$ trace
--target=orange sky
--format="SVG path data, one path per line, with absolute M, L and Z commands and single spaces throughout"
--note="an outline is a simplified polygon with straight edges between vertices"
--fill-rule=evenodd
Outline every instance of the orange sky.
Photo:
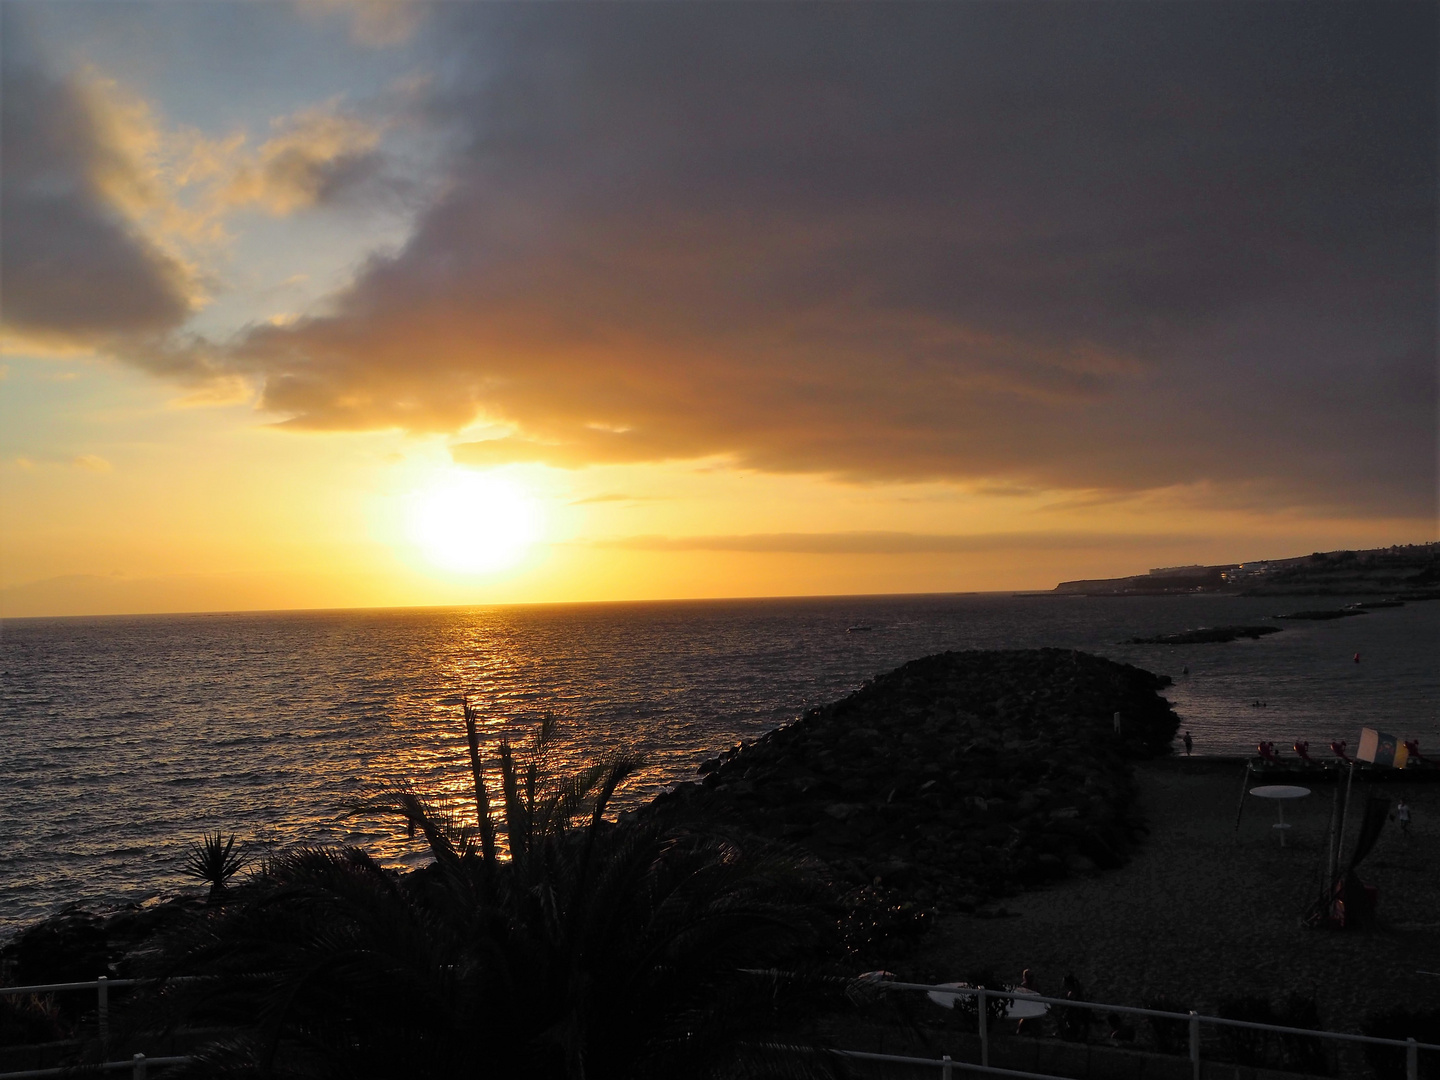
M 984 5 L 768 6 L 256 5 L 4 5 L 3 367 L 0 371 L 0 616 L 1048 588 L 1059 580 L 1435 539 L 1434 36 L 1419 6 L 1361 20 L 1349 5 L 1247 9 L 1243 35 L 1211 4 L 1137 5 Z

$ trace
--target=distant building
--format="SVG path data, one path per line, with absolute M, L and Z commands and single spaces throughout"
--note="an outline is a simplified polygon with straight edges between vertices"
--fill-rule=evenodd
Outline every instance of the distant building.
M 1198 564 L 1182 566 L 1150 569 L 1148 573 L 1152 577 L 1180 577 L 1195 578 L 1204 577 L 1216 570 L 1224 571 L 1235 568 L 1238 564 L 1234 564 L 1222 566 L 1210 566 Z

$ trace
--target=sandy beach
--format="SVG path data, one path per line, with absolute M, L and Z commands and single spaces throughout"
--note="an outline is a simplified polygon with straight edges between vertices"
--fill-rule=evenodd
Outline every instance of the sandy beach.
M 1379 926 L 1361 932 L 1329 932 L 1305 928 L 1300 917 L 1317 893 L 1325 861 L 1333 785 L 1316 785 L 1311 796 L 1286 803 L 1287 847 L 1278 843 L 1275 804 L 1251 796 L 1235 829 L 1244 768 L 1239 761 L 1175 757 L 1136 765 L 1140 812 L 1151 832 L 1125 866 L 1016 897 L 1003 905 L 1011 917 L 945 916 L 912 974 L 930 980 L 956 979 L 988 967 L 1002 980 L 1015 981 L 1026 966 L 1034 970 L 1042 992 L 1057 992 L 1067 971 L 1077 974 L 1091 1000 L 1142 1005 L 1164 998 L 1210 1013 L 1221 999 L 1247 994 L 1280 1000 L 1292 991 L 1315 996 L 1325 1028 L 1357 1031 L 1365 1015 L 1389 1007 L 1433 1007 L 1440 999 L 1440 976 L 1419 973 L 1440 971 L 1440 785 L 1389 783 L 1373 790 L 1410 804 L 1414 818 L 1408 838 L 1390 821 L 1359 873 L 1379 890 Z M 1353 841 L 1365 790 L 1356 782 L 1347 838 Z

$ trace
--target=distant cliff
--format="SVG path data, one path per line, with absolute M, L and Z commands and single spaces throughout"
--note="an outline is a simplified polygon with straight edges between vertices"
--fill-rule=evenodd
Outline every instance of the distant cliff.
M 1355 551 L 1337 551 L 1277 560 L 1262 560 L 1238 564 L 1163 568 L 1128 577 L 1061 582 L 1055 589 L 1055 593 L 1096 596 L 1131 596 L 1218 592 L 1250 595 L 1380 595 L 1415 600 L 1440 598 L 1440 542 Z
M 1147 574 L 1113 579 L 1079 580 L 1059 583 L 1054 592 L 1091 595 L 1159 595 L 1218 591 L 1226 586 L 1226 573 L 1237 568 L 1238 564 L 1226 566 L 1202 566 L 1178 568 L 1174 571 L 1154 570 Z

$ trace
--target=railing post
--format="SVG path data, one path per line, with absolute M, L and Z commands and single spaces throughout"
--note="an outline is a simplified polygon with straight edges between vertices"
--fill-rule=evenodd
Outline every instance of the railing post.
M 1418 1080 L 1418 1052 L 1417 1041 L 1413 1036 L 1407 1038 L 1406 1057 L 1406 1072 L 1407 1080 Z
M 988 1040 L 988 997 L 985 987 L 980 987 L 977 995 L 978 1007 L 978 1023 L 981 1048 L 981 1065 L 989 1067 Z
M 952 1057 L 948 1054 L 944 1054 L 942 1060 L 942 1080 L 952 1080 L 953 1071 L 952 1066 Z
M 96 979 L 97 991 L 97 1016 L 98 1036 L 102 1047 L 108 1045 L 108 978 L 104 974 Z
M 1192 1067 L 1192 1080 L 1200 1080 L 1201 1074 L 1200 1043 L 1200 1028 L 1199 1017 L 1196 1011 L 1192 1009 L 1189 1013 L 1189 1054 Z
M 142 1053 L 136 1053 L 133 1057 L 133 1080 L 146 1080 L 147 1071 L 145 1055 Z

